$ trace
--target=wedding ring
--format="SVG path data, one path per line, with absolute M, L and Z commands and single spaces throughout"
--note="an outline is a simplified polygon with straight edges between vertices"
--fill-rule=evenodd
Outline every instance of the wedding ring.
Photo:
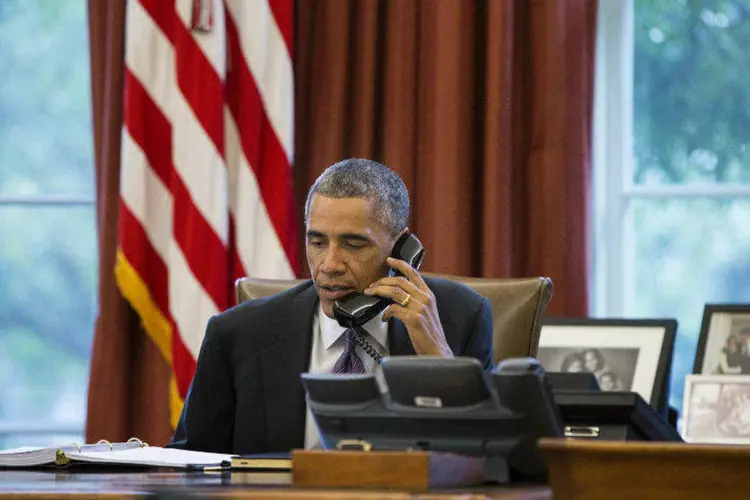
M 400 306 L 406 308 L 410 301 L 411 301 L 412 297 L 409 293 L 406 293 L 406 297 L 404 299 L 400 304 Z

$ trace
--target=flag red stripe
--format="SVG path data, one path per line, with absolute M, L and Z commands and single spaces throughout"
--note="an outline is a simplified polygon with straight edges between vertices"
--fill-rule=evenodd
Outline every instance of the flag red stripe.
M 162 32 L 168 39 L 173 46 L 174 44 L 174 36 L 173 23 L 179 20 L 176 10 L 176 5 L 174 0 L 170 1 L 158 0 L 138 0 L 139 2 L 157 25 Z
M 226 277 L 215 270 L 227 268 L 227 251 L 224 245 L 202 215 L 193 202 L 188 191 L 179 176 L 175 175 L 171 187 L 174 198 L 174 219 L 173 230 L 175 239 L 183 250 L 184 255 L 195 277 L 215 303 L 218 310 L 226 309 L 229 304 L 225 286 Z
M 222 158 L 224 157 L 223 111 L 223 103 L 224 91 L 221 79 L 196 42 L 189 31 L 178 18 L 175 24 L 175 40 L 177 75 L 178 84 L 185 98 L 195 114 L 198 121 L 206 132 Z
M 166 9 L 151 2 L 146 8 L 158 26 L 165 30 L 170 30 L 167 35 L 174 45 L 178 85 L 188 104 L 195 114 L 196 118 L 222 157 L 224 153 L 223 116 L 223 88 L 220 78 L 193 38 L 188 28 L 184 26 L 175 9 Z M 174 235 L 195 277 L 214 302 L 218 310 L 224 310 L 230 303 L 226 285 L 226 276 L 216 272 L 214 266 L 226 270 L 227 252 L 219 236 L 207 222 L 195 204 L 186 185 L 177 173 L 171 179 L 169 186 L 174 198 Z
M 230 287 L 232 295 L 233 301 L 236 294 L 234 284 L 237 279 L 248 276 L 241 262 L 239 254 L 236 249 L 232 249 L 233 269 L 231 275 L 231 283 Z M 231 303 L 234 305 L 234 302 Z
M 169 311 L 168 274 L 167 268 L 163 261 L 158 255 L 151 244 L 141 224 L 121 199 L 119 209 L 119 220 L 120 246 L 130 265 L 143 277 L 148 277 L 147 285 L 156 306 L 167 316 Z
M 183 252 L 190 269 L 212 299 L 219 310 L 227 307 L 230 302 L 226 292 L 225 279 L 220 273 L 212 272 L 211 268 L 214 264 L 226 268 L 226 250 L 222 242 L 207 222 L 195 204 L 182 180 L 173 167 L 171 153 L 172 149 L 171 142 L 172 126 L 134 77 L 127 81 L 132 84 L 133 98 L 129 103 L 137 107 L 139 114 L 126 109 L 126 125 L 133 139 L 142 149 L 152 168 L 159 176 L 173 195 L 174 216 L 173 229 L 175 238 Z
M 236 293 L 234 284 L 238 278 L 248 276 L 241 261 L 236 242 L 236 229 L 234 217 L 230 215 L 229 224 L 229 243 L 228 247 L 230 255 L 228 264 L 227 275 L 229 279 L 228 286 L 228 291 L 230 299 L 230 305 L 236 305 Z
M 283 37 L 289 56 L 290 60 L 293 60 L 293 51 L 294 47 L 293 40 L 293 29 L 294 9 L 292 0 L 269 0 L 270 7 L 275 19 L 277 25 Z
M 169 2 L 154 0 L 140 0 L 145 9 L 174 46 L 178 85 L 183 95 L 195 114 L 197 119 L 221 156 L 224 157 L 223 120 L 223 86 L 220 78 L 194 39 L 189 29 L 181 20 L 172 2 L 171 8 L 166 8 Z
M 289 261 L 293 267 L 296 260 L 296 227 L 294 223 L 293 202 L 292 173 L 287 158 L 266 114 L 254 79 L 243 58 L 237 29 L 230 15 L 226 17 L 229 61 L 226 80 L 227 96 L 227 103 L 240 135 L 244 153 L 255 174 L 266 209 Z
M 121 199 L 120 206 L 120 245 L 130 264 L 141 277 L 148 277 L 147 286 L 154 302 L 168 321 L 172 330 L 172 361 L 181 397 L 185 397 L 195 369 L 195 362 L 191 354 L 185 345 L 170 312 L 168 289 L 168 271 L 163 261 L 158 255 L 149 241 L 143 228 Z
M 150 164 L 152 170 L 160 179 L 164 185 L 168 187 L 172 163 L 172 141 L 171 126 L 139 81 L 130 70 L 126 68 L 125 77 L 125 96 L 124 115 L 125 125 L 134 141 L 140 146 Z

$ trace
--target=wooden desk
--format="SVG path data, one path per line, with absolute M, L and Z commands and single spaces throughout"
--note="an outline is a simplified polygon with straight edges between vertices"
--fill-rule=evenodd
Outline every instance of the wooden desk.
M 547 460 L 550 482 L 556 500 L 673 500 L 701 500 L 705 499 L 740 500 L 750 499 L 750 489 L 746 483 L 750 466 L 750 447 L 736 446 L 654 442 L 618 442 L 552 439 L 541 439 L 540 447 Z
M 280 485 L 276 475 L 276 484 L 246 484 L 256 479 L 252 473 L 150 472 L 112 472 L 32 471 L 0 470 L 0 499 L 19 499 L 38 498 L 46 500 L 59 499 L 104 499 L 108 500 L 138 498 L 153 492 L 163 494 L 156 497 L 172 500 L 203 497 L 237 499 L 266 498 L 288 500 L 356 499 L 371 500 L 379 499 L 388 500 L 446 500 L 450 499 L 473 500 L 551 500 L 552 496 L 548 488 L 543 486 L 513 487 L 484 487 L 461 490 L 437 490 L 432 492 L 417 494 L 401 491 L 365 490 L 332 490 L 291 488 L 289 478 Z

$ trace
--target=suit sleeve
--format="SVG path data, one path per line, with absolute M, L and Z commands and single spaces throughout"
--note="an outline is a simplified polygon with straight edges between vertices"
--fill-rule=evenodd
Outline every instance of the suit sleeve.
M 493 319 L 491 306 L 487 298 L 483 298 L 475 315 L 473 325 L 470 331 L 463 349 L 463 355 L 477 358 L 486 370 L 490 370 L 494 367 L 493 334 Z
M 235 398 L 230 361 L 222 349 L 220 333 L 214 316 L 209 322 L 197 363 L 196 372 L 184 404 L 177 428 L 170 447 L 211 452 L 228 453 L 232 450 Z

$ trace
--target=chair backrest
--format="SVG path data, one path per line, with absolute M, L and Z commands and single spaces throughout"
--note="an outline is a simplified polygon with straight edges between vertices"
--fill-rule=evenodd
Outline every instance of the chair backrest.
M 307 280 L 300 279 L 267 279 L 247 277 L 236 279 L 235 285 L 236 291 L 236 298 L 238 304 L 251 300 L 273 295 L 283 292 Z
M 516 357 L 536 356 L 543 318 L 546 307 L 553 293 L 552 281 L 548 278 L 497 279 L 489 278 L 473 278 L 439 274 L 422 273 L 426 276 L 441 277 L 465 284 L 489 300 L 492 307 L 494 324 L 493 329 L 494 357 L 495 363 L 507 358 Z M 238 303 L 283 292 L 305 280 L 280 280 L 245 277 L 236 280 L 236 290 Z

